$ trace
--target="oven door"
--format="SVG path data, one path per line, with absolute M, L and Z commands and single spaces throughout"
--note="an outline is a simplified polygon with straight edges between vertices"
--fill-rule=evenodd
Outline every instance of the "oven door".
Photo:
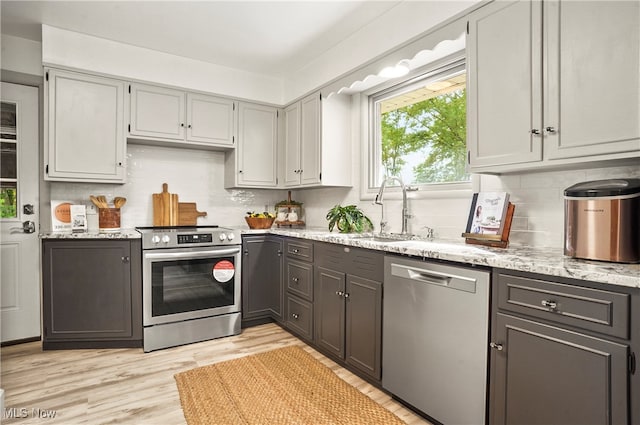
M 240 311 L 241 265 L 240 246 L 226 247 L 201 247 L 149 250 L 143 252 L 143 324 L 147 326 L 212 316 Z

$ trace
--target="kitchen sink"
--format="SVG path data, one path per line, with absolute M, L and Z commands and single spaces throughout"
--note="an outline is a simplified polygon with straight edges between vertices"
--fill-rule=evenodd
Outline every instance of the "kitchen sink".
M 405 234 L 407 235 L 399 234 L 394 234 L 391 233 L 387 234 L 364 234 L 351 236 L 352 239 L 373 241 L 378 242 L 395 242 L 408 241 L 416 239 L 415 235 Z

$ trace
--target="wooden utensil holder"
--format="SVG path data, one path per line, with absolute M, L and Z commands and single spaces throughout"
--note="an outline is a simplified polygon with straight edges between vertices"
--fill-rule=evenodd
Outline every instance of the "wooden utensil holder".
M 119 232 L 120 230 L 121 215 L 120 208 L 99 208 L 98 211 L 99 233 L 108 233 Z

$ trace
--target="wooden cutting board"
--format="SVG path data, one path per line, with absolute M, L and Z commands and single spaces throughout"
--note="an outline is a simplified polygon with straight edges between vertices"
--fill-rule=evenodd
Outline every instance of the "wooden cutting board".
M 179 202 L 178 205 L 178 225 L 184 226 L 193 225 L 197 225 L 197 218 L 207 216 L 207 212 L 201 212 L 197 211 L 196 203 L 186 202 Z
M 163 182 L 163 192 L 152 195 L 153 201 L 153 226 L 170 226 L 178 224 L 178 206 L 179 202 L 177 194 L 172 194 L 168 192 L 168 184 Z

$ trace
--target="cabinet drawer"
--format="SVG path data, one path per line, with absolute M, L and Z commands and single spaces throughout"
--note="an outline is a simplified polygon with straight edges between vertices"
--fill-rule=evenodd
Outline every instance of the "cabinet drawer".
M 313 267 L 311 263 L 305 263 L 288 259 L 286 269 L 287 289 L 288 291 L 309 301 L 313 301 Z
M 313 340 L 313 305 L 307 301 L 298 298 L 287 294 L 286 311 L 286 326 L 301 336 L 309 340 Z
M 619 293 L 515 276 L 507 274 L 498 274 L 498 305 L 500 309 L 516 312 L 592 331 L 627 339 L 629 338 L 629 329 L 630 299 L 628 294 Z
M 382 252 L 378 251 L 351 247 L 337 244 L 321 243 L 317 243 L 315 247 L 316 253 L 316 265 L 337 271 L 362 277 L 368 279 L 382 282 L 384 274 L 384 256 Z
M 313 243 L 296 239 L 295 240 L 287 239 L 286 242 L 286 252 L 288 257 L 308 261 L 313 261 Z

